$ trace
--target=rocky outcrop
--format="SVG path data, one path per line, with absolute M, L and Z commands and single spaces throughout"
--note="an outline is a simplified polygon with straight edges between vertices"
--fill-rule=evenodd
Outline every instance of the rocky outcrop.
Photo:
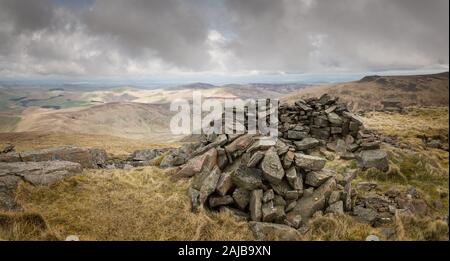
M 50 185 L 66 177 L 78 174 L 82 172 L 82 165 L 78 163 L 63 161 L 42 161 L 38 162 L 18 162 L 8 163 L 0 162 L 0 208 L 10 209 L 14 209 L 18 206 L 14 201 L 14 192 L 19 181 L 24 181 L 34 185 Z
M 39 150 L 29 151 L 20 153 L 12 152 L 5 153 L 0 155 L 0 162 L 31 162 L 54 161 L 68 161 L 78 163 L 85 168 L 96 168 L 105 167 L 107 160 L 107 155 L 105 150 L 93 148 L 64 147 L 63 147 L 52 148 Z

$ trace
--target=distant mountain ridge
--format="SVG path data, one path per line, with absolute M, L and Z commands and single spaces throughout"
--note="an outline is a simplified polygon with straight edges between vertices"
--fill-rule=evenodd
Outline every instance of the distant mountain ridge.
M 282 101 L 290 103 L 300 98 L 305 98 L 315 96 L 319 96 L 324 93 L 327 93 L 338 97 L 343 101 L 348 103 L 352 109 L 356 111 L 377 109 L 381 107 L 381 101 L 386 100 L 399 100 L 403 106 L 448 106 L 449 102 L 449 72 L 443 72 L 443 73 L 423 75 L 391 76 L 382 76 L 374 75 L 364 77 L 358 81 L 320 86 L 311 87 L 283 97 Z

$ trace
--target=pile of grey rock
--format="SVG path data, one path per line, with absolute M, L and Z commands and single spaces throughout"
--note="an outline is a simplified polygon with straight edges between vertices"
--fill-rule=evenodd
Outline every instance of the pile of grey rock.
M 205 135 L 187 162 L 181 166 L 175 176 L 179 178 L 193 178 L 188 192 L 194 212 L 203 207 L 214 210 L 227 211 L 240 218 L 253 221 L 252 227 L 268 229 L 278 224 L 299 230 L 316 212 L 342 214 L 353 209 L 351 182 L 355 175 L 355 171 L 340 173 L 326 167 L 326 162 L 336 155 L 343 159 L 356 159 L 361 168 L 377 168 L 384 171 L 389 167 L 386 153 L 380 149 L 380 144 L 372 134 L 364 130 L 363 123 L 359 117 L 348 111 L 346 105 L 327 95 L 317 98 L 297 101 L 294 105 L 283 105 L 279 107 L 279 139 L 245 133 L 235 134 Z

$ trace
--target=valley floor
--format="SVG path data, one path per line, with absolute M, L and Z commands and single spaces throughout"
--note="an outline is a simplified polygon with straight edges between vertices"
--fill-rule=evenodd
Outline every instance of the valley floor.
M 246 222 L 238 221 L 226 213 L 191 213 L 186 191 L 189 184 L 186 180 L 172 181 L 169 172 L 155 167 L 143 167 L 126 170 L 85 170 L 83 175 L 68 178 L 49 187 L 36 187 L 23 183 L 19 187 L 16 197 L 25 209 L 23 213 L 0 213 L 0 238 L 6 240 L 63 240 L 69 235 L 78 235 L 81 240 L 252 240 L 253 236 L 247 226 Z M 409 108 L 404 114 L 376 112 L 365 114 L 366 127 L 375 130 L 381 134 L 395 137 L 395 143 L 382 145 L 390 157 L 390 170 L 386 173 L 370 171 L 360 172 L 355 182 L 367 181 L 377 183 L 377 192 L 383 192 L 395 188 L 401 191 L 415 188 L 427 206 L 427 215 L 419 216 L 398 216 L 394 222 L 376 228 L 357 222 L 350 216 L 318 216 L 310 220 L 309 229 L 299 240 L 363 240 L 370 234 L 378 235 L 382 240 L 448 240 L 449 164 L 447 151 L 424 146 L 423 136 L 439 138 L 448 143 L 448 108 Z M 154 144 L 150 141 L 138 141 L 108 136 L 50 133 L 1 133 L 0 138 L 0 145 L 13 142 L 19 151 L 66 145 L 105 148 L 110 154 L 119 155 L 129 153 L 136 149 L 166 146 L 163 144 Z M 353 161 L 334 160 L 326 164 L 340 172 L 356 166 Z

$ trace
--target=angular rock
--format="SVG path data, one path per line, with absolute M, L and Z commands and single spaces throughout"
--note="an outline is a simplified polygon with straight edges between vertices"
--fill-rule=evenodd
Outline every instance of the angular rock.
M 299 191 L 295 190 L 291 190 L 287 191 L 284 195 L 285 199 L 288 200 L 296 200 L 298 199 L 300 195 Z
M 362 118 L 350 112 L 348 112 L 344 111 L 343 113 L 342 111 L 342 115 L 359 124 L 359 125 L 363 125 L 363 121 Z
M 319 128 L 317 127 L 312 127 L 310 133 L 313 138 L 315 138 L 325 140 L 326 140 L 330 137 L 330 133 L 331 129 L 328 127 Z
M 192 187 L 189 187 L 188 192 L 188 196 L 190 199 L 191 207 L 191 211 L 196 212 L 198 211 L 201 205 L 200 200 L 200 191 Z
M 222 170 L 226 167 L 229 162 L 228 159 L 228 155 L 227 157 L 225 149 L 221 148 L 222 147 L 218 147 L 216 148 L 217 152 L 217 163 L 218 167 Z
M 289 225 L 297 229 L 301 226 L 302 222 L 302 216 L 300 214 L 291 212 L 286 215 L 286 219 Z
M 83 169 L 80 163 L 66 161 L 41 161 L 39 162 L 24 162 L 4 163 L 0 163 L 0 188 L 5 188 L 3 184 L 9 184 L 7 188 L 16 188 L 10 187 L 11 183 L 7 181 L 12 177 L 18 177 L 34 185 L 50 185 L 66 177 L 75 175 L 81 173 Z M 17 184 L 11 184 L 15 186 Z
M 234 185 L 232 181 L 231 172 L 222 172 L 217 184 L 216 191 L 219 195 L 224 196 L 232 189 Z
M 308 133 L 304 131 L 288 130 L 287 134 L 287 138 L 293 140 L 300 140 L 306 138 L 308 135 Z
M 285 197 L 287 192 L 291 190 L 292 190 L 287 181 L 283 179 L 280 183 L 276 184 L 271 184 L 272 188 L 275 192 L 277 194 L 283 197 Z
M 306 150 L 311 149 L 316 147 L 320 144 L 319 140 L 309 137 L 307 137 L 299 141 L 294 142 L 295 146 L 296 146 L 297 150 Z
M 282 224 L 286 217 L 285 208 L 285 207 L 280 205 L 274 205 L 275 210 L 276 208 L 274 221 L 275 223 L 279 223 Z
M 326 150 L 325 148 L 321 147 L 319 150 L 320 154 L 326 158 L 327 160 L 332 161 L 336 158 L 335 157 L 333 153 Z
M 338 201 L 334 203 L 329 205 L 329 206 L 325 211 L 325 213 L 342 214 L 344 214 L 344 205 L 342 201 Z
M 273 200 L 275 195 L 274 194 L 273 190 L 271 189 L 268 190 L 264 192 L 262 201 L 265 203 L 266 203 Z
M 341 154 L 339 158 L 343 160 L 352 160 L 356 158 L 355 154 L 354 154 L 350 152 L 346 152 L 342 154 Z
M 186 158 L 185 157 L 181 155 L 180 155 L 169 154 L 165 155 L 161 162 L 160 161 L 159 167 L 164 168 L 179 166 L 185 163 L 186 162 Z M 152 158 L 151 162 L 155 162 L 153 160 Z
M 137 150 L 133 152 L 130 156 L 130 159 L 134 161 L 147 161 L 151 160 L 156 157 L 161 155 L 167 150 L 159 149 L 146 149 L 142 150 Z
M 231 196 L 227 195 L 225 196 L 211 196 L 209 199 L 209 206 L 212 208 L 220 206 L 228 205 L 233 203 L 233 199 Z
M 253 233 L 255 239 L 259 241 L 276 240 L 291 241 L 298 240 L 302 235 L 295 229 L 285 225 L 271 223 L 261 222 L 250 222 L 249 225 L 250 229 Z
M 294 199 L 293 201 L 287 204 L 285 208 L 285 212 L 289 212 L 294 209 L 297 203 L 296 199 L 295 201 Z
M 300 107 L 301 110 L 306 111 L 310 111 L 313 109 L 303 101 L 301 99 L 300 101 L 296 101 L 295 104 L 296 106 Z
M 335 105 L 333 105 L 331 106 L 325 110 L 326 115 L 327 114 L 331 113 L 336 110 L 337 106 Z
M 69 176 L 80 174 L 82 171 L 82 166 L 78 163 L 63 161 L 43 161 L 41 162 L 22 162 L 0 163 L 0 209 L 13 210 L 20 209 L 20 206 L 16 202 L 14 198 L 14 193 L 20 180 L 23 180 L 34 185 L 50 185 Z
M 341 198 L 342 192 L 340 191 L 333 191 L 330 195 L 328 202 L 328 204 L 332 204 L 336 202 L 341 200 Z
M 389 169 L 389 165 L 387 156 L 386 152 L 385 152 L 381 150 L 364 150 L 357 154 L 356 157 L 359 167 L 366 169 L 374 167 L 382 171 L 386 171 Z
M 337 139 L 336 142 L 336 146 L 335 151 L 340 155 L 344 154 L 347 150 L 347 146 L 344 140 L 340 139 Z
M 371 142 L 364 142 L 360 144 L 360 148 L 363 150 L 375 150 L 380 149 L 380 146 L 381 142 L 379 141 L 375 141 Z
M 181 170 L 177 172 L 176 176 L 181 177 L 191 177 L 198 173 L 202 172 L 203 171 L 211 171 L 216 164 L 217 162 L 217 151 L 214 147 L 206 153 L 195 157 L 191 159 L 183 166 Z
M 333 112 L 327 114 L 328 120 L 332 125 L 337 126 L 341 126 L 343 123 L 343 121 L 341 117 L 335 113 Z
M 293 151 L 289 150 L 284 156 L 283 161 L 283 167 L 286 169 L 290 168 L 290 165 L 291 167 L 293 160 L 294 162 L 295 153 Z
M 345 185 L 344 190 L 342 194 L 342 199 L 344 203 L 344 209 L 347 211 L 351 211 L 353 207 L 352 200 L 352 196 L 351 198 L 352 192 L 352 186 L 351 182 L 350 182 Z
M 286 172 L 286 177 L 290 186 L 295 190 L 297 190 L 303 192 L 303 181 L 302 177 L 298 175 L 296 170 L 295 167 L 290 167 Z
M 332 170 L 328 169 L 323 169 L 319 171 L 312 171 L 308 173 L 307 174 L 305 180 L 305 184 L 315 187 L 319 187 L 321 185 L 327 180 L 332 177 L 336 175 L 336 172 Z
M 327 127 L 329 126 L 329 122 L 326 116 L 319 116 L 314 118 L 314 125 L 315 125 L 319 127 Z
M 13 152 L 7 152 L 9 153 L 4 153 L 0 154 L 0 162 L 4 162 L 8 163 L 13 162 L 21 162 L 21 158 L 19 153 Z
M 283 178 L 285 174 L 284 170 L 282 166 L 279 158 L 277 153 L 274 148 L 270 148 L 272 149 L 267 150 L 261 164 L 261 168 L 263 175 L 264 178 L 270 182 L 276 184 L 280 183 Z
M 232 180 L 235 185 L 251 191 L 263 187 L 261 170 L 254 168 L 249 168 L 244 165 L 240 165 L 238 169 L 234 172 L 232 174 Z
M 307 155 L 299 153 L 295 153 L 295 162 L 296 166 L 297 166 L 304 169 L 308 171 L 315 170 L 321 170 L 325 166 L 326 160 L 326 159 L 320 157 Z
M 233 193 L 232 196 L 234 200 L 234 201 L 239 208 L 243 210 L 246 208 L 249 203 L 250 199 L 250 191 L 247 190 L 242 188 L 236 188 Z
M 275 144 L 275 148 L 278 155 L 281 155 L 287 153 L 290 148 L 287 144 L 283 142 L 279 139 L 278 139 Z
M 274 146 L 275 145 L 275 141 L 274 139 L 264 138 L 259 138 L 261 139 L 257 139 L 247 150 L 247 152 L 252 153 L 256 151 L 262 150 L 266 150 Z
M 247 167 L 256 167 L 261 161 L 264 158 L 265 152 L 261 151 L 258 151 L 254 153 L 250 159 L 247 164 Z
M 257 189 L 259 190 L 253 190 L 250 194 L 250 198 L 249 207 L 251 220 L 256 221 L 260 221 L 262 217 L 262 212 L 261 207 L 262 209 L 262 204 L 263 190 Z
M 227 153 L 231 155 L 235 158 L 239 156 L 254 142 L 253 135 L 249 134 L 245 134 L 237 138 L 231 143 L 225 146 L 225 149 Z
M 378 213 L 374 210 L 369 208 L 364 208 L 360 206 L 355 206 L 353 210 L 353 213 L 359 221 L 366 222 L 372 225 L 375 223 L 378 217 Z
M 106 164 L 107 156 L 106 151 L 102 149 L 90 148 L 66 147 L 59 147 L 55 148 L 52 148 L 40 150 L 32 151 L 25 152 L 20 154 L 21 161 L 26 162 L 57 161 L 55 160 L 64 161 L 68 161 L 78 163 L 85 168 L 97 168 L 102 166 Z
M 283 198 L 283 197 L 279 195 L 275 195 L 274 198 L 274 205 L 277 206 L 284 206 L 282 207 L 286 206 L 286 202 Z
M 343 131 L 341 127 L 331 127 L 330 129 L 330 133 L 333 134 L 339 134 L 343 132 L 341 131 Z
M 265 222 L 271 222 L 275 219 L 276 215 L 276 209 L 273 204 L 273 201 L 269 201 L 269 202 L 262 204 L 262 211 L 261 209 L 262 215 L 262 221 Z
M 293 210 L 287 214 L 296 215 L 300 215 L 305 223 L 312 215 L 318 211 L 323 211 L 326 205 L 326 202 L 332 192 L 336 186 L 336 182 L 334 178 L 330 178 L 310 195 L 307 195 L 310 193 L 304 193 L 303 197 L 298 200 L 297 204 Z
M 216 166 L 203 180 L 200 190 L 200 203 L 203 204 L 205 203 L 209 195 L 210 195 L 215 191 L 218 181 L 220 177 L 221 173 L 220 169 Z

